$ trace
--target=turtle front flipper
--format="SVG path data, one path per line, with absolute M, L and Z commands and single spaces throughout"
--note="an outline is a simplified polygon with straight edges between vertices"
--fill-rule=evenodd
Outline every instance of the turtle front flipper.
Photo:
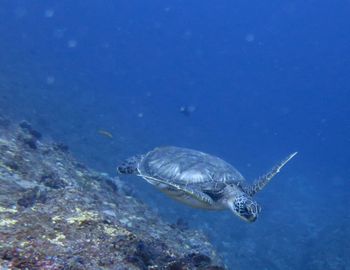
M 275 166 L 266 174 L 262 176 L 257 180 L 250 186 L 246 187 L 244 191 L 249 195 L 252 196 L 263 189 L 271 180 L 276 174 L 280 172 L 281 168 L 285 166 L 297 153 L 298 152 L 294 152 L 287 157 Z
M 120 164 L 117 168 L 117 172 L 120 174 L 138 174 L 138 165 L 142 159 L 143 157 L 143 155 L 137 155 L 130 158 L 129 158 Z

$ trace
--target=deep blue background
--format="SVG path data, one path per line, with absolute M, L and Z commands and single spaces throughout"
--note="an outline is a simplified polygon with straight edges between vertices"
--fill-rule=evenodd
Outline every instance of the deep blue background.
M 297 150 L 299 154 L 259 197 L 263 208 L 261 219 L 254 225 L 243 224 L 229 213 L 205 213 L 178 205 L 156 192 L 138 179 L 126 178 L 133 187 L 143 187 L 136 193 L 165 218 L 173 221 L 180 217 L 189 218 L 190 226 L 202 228 L 211 238 L 231 268 L 240 267 L 244 269 L 296 269 L 303 265 L 305 269 L 345 269 L 349 239 L 350 215 L 349 210 L 350 108 L 348 104 L 350 99 L 350 1 L 344 1 L 171 1 L 33 1 L 3 0 L 0 9 L 0 98 L 1 112 L 19 119 L 28 119 L 46 135 L 67 143 L 78 158 L 96 169 L 115 174 L 115 165 L 128 156 L 146 151 L 158 145 L 174 145 L 190 147 L 217 155 L 232 163 L 250 180 L 258 176 L 290 152 Z M 194 105 L 197 109 L 188 117 L 180 113 L 179 107 Z M 329 257 L 322 255 L 326 248 L 324 243 L 334 242 Z M 113 139 L 101 136 L 98 132 L 101 128 L 113 133 Z M 245 251 L 247 258 L 237 252 L 238 246 Z

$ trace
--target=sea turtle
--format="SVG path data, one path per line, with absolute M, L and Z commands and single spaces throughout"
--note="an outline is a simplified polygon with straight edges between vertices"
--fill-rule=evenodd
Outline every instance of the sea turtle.
M 278 173 L 283 166 L 297 154 L 297 152 L 292 153 L 274 167 L 266 174 L 257 179 L 254 183 L 250 185 L 246 183 L 242 175 L 232 166 L 220 158 L 198 151 L 185 148 L 170 146 L 157 148 L 143 155 L 136 155 L 124 161 L 116 170 L 121 174 L 134 174 L 140 176 L 164 193 L 177 200 L 193 207 L 202 208 L 212 210 L 230 209 L 235 214 L 242 219 L 248 222 L 254 222 L 262 209 L 252 197 L 258 192 L 263 189 L 268 182 Z

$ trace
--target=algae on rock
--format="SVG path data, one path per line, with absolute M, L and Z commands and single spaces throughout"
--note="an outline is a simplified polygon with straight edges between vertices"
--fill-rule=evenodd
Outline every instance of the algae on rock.
M 77 162 L 63 145 L 43 141 L 41 134 L 33 129 L 29 123 L 23 121 L 20 125 L 12 124 L 0 127 L 0 264 L 1 268 L 20 269 L 208 269 L 223 269 L 213 248 L 204 235 L 196 231 L 187 230 L 165 223 L 146 206 L 130 196 L 126 196 L 119 178 L 113 178 L 104 173 L 99 173 L 89 169 Z

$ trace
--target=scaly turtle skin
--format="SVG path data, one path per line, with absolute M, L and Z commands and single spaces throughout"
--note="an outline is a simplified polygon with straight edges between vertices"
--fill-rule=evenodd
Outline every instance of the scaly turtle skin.
M 183 148 L 170 146 L 157 148 L 143 155 L 139 155 L 129 158 L 116 169 L 121 174 L 134 174 L 140 176 L 160 190 L 175 199 L 193 207 L 215 210 L 229 209 L 242 219 L 248 222 L 254 222 L 257 218 L 262 208 L 251 198 L 258 192 L 263 189 L 266 185 L 280 170 L 283 166 L 297 154 L 297 152 L 293 153 L 274 167 L 266 174 L 261 177 L 252 184 L 248 185 L 242 175 L 232 166 L 220 158 L 199 151 Z

